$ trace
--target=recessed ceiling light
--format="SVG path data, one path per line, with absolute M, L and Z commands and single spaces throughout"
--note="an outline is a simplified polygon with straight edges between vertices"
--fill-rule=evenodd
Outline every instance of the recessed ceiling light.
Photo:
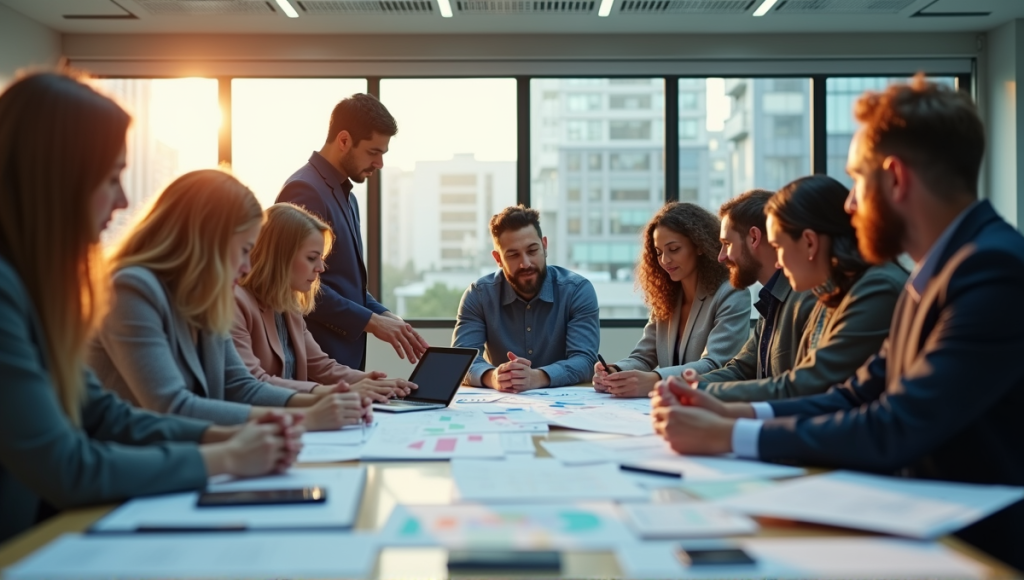
M 292 5 L 286 0 L 276 0 L 277 5 L 280 7 L 289 18 L 298 18 L 299 15 Z
M 755 17 L 759 17 L 763 16 L 776 4 L 778 0 L 764 0 L 758 8 L 754 11 L 753 16 Z
M 442 17 L 449 18 L 453 18 L 453 12 L 451 7 L 450 0 L 438 0 L 439 7 Z
M 607 17 L 610 15 L 614 0 L 602 0 L 599 8 L 598 17 Z

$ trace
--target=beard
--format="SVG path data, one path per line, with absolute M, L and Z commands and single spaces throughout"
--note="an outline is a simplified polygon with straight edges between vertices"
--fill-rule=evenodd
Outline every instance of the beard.
M 509 276 L 507 272 L 505 275 L 506 279 L 516 292 L 521 296 L 527 296 L 531 297 L 536 296 L 545 281 L 547 272 L 546 265 L 542 268 L 532 267 L 527 270 L 520 270 L 513 276 Z M 524 282 L 522 278 L 530 274 L 536 274 L 535 279 L 531 282 Z
M 360 169 L 350 153 L 347 153 L 340 161 L 341 168 L 350 181 L 357 183 L 363 183 L 368 176 L 372 174 L 375 170 L 372 166 Z
M 852 224 L 856 231 L 859 251 L 868 263 L 879 264 L 893 259 L 903 252 L 902 243 L 906 230 L 905 220 L 897 214 L 890 203 L 876 185 L 867 185 L 863 202 L 859 204 L 851 219 Z
M 755 257 L 746 246 L 742 246 L 741 254 L 738 261 L 725 260 L 724 264 L 728 267 L 730 284 L 737 289 L 746 289 L 758 281 L 758 275 L 762 266 L 761 262 Z

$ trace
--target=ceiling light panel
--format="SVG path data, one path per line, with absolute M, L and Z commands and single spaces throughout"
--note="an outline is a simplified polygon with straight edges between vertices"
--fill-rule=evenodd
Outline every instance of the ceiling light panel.
M 277 13 L 277 9 L 271 3 L 264 0 L 135 0 L 137 4 L 150 13 L 156 15 L 198 15 L 237 14 L 268 15 Z
M 665 13 L 678 14 L 744 14 L 751 9 L 758 0 L 621 0 L 618 12 L 637 14 Z
M 917 0 L 780 0 L 774 12 L 794 14 L 832 14 L 837 13 L 860 14 L 896 14 L 911 6 Z

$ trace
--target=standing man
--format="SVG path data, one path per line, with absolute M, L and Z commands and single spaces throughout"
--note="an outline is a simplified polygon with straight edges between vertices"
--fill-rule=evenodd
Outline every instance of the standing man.
M 815 298 L 810 292 L 795 292 L 777 265 L 776 249 L 768 243 L 765 208 L 773 193 L 765 190 L 750 190 L 722 205 L 719 214 L 722 219 L 720 236 L 722 245 L 718 260 L 728 266 L 731 284 L 736 288 L 747 288 L 757 282 L 762 284 L 758 301 L 754 305 L 760 316 L 753 333 L 739 353 L 721 368 L 703 375 L 700 383 L 742 381 L 767 378 L 787 372 L 793 368 L 806 322 L 814 306 Z
M 383 156 L 388 150 L 390 138 L 397 133 L 397 124 L 385 107 L 372 95 L 356 94 L 339 102 L 332 112 L 327 139 L 320 152 L 313 152 L 308 162 L 287 180 L 276 201 L 294 203 L 318 215 L 331 225 L 335 238 L 332 250 L 325 260 L 326 270 L 321 276 L 322 283 L 315 310 L 306 317 L 308 327 L 315 340 L 331 358 L 346 366 L 365 370 L 366 332 L 391 344 L 399 356 L 415 363 L 428 346 L 413 328 L 374 299 L 367 290 L 367 273 L 363 258 L 358 203 L 352 192 L 352 182 L 361 183 L 383 166 Z
M 882 263 L 905 251 L 917 264 L 897 304 L 889 337 L 877 353 L 848 380 L 819 395 L 761 403 L 724 403 L 673 378 L 659 385 L 652 403 L 655 428 L 679 453 L 735 453 L 740 457 L 906 475 L 919 478 L 1017 486 L 1024 485 L 1024 366 L 1017 363 L 1024 349 L 1024 237 L 998 215 L 988 201 L 978 200 L 978 182 L 985 142 L 983 125 L 967 95 L 926 81 L 920 74 L 908 85 L 892 85 L 883 93 L 867 92 L 855 105 L 855 116 L 861 125 L 850 146 L 847 169 L 854 182 L 847 201 L 861 252 L 869 262 Z M 961 538 L 1018 569 L 1024 570 L 1024 502 L 1019 502 L 957 533 Z
M 550 386 L 568 386 L 590 380 L 600 341 L 599 308 L 595 291 L 589 280 L 564 268 L 546 265 L 547 240 L 541 233 L 538 211 L 521 205 L 506 208 L 490 220 L 490 228 L 495 249 L 491 254 L 502 270 L 482 277 L 467 289 L 460 303 L 452 346 L 479 349 L 482 353 L 471 366 L 468 377 L 470 385 L 490 387 L 500 391 L 515 392 Z

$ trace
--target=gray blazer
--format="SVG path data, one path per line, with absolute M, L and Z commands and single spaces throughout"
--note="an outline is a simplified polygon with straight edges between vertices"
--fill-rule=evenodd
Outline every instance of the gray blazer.
M 780 275 L 772 289 L 772 295 L 783 303 L 777 312 L 774 330 L 768 344 L 768 354 L 773 374 L 779 374 L 790 370 L 796 362 L 796 356 L 807 320 L 817 300 L 815 296 L 809 292 L 794 292 L 785 275 Z M 736 381 L 765 378 L 761 375 L 761 363 L 758 345 L 764 330 L 764 318 L 759 318 L 752 333 L 740 352 L 720 369 L 711 372 L 703 377 L 707 382 Z
M 43 501 L 59 509 L 118 501 L 134 496 L 203 488 L 207 475 L 197 444 L 210 423 L 177 417 L 166 417 L 133 408 L 114 395 L 104 391 L 93 375 L 84 370 L 86 386 L 81 409 L 81 427 L 76 427 L 67 419 L 53 387 L 44 346 L 45 336 L 34 305 L 16 272 L 7 261 L 0 257 L 0 374 L 3 378 L 0 393 L 0 543 L 33 525 Z
M 630 355 L 613 364 L 622 370 L 656 371 L 663 379 L 673 375 L 681 375 L 685 369 L 691 368 L 701 375 L 719 368 L 736 355 L 743 346 L 750 331 L 750 318 L 751 304 L 749 291 L 735 289 L 725 280 L 712 296 L 702 288 L 695 299 L 682 332 L 683 346 L 679 365 L 672 366 L 674 352 L 678 345 L 679 328 L 682 304 L 681 295 L 669 320 L 657 320 L 652 317 L 645 327 L 643 336 Z
M 877 352 L 888 335 L 894 309 L 908 277 L 907 272 L 893 262 L 870 268 L 855 282 L 838 306 L 830 309 L 817 302 L 806 324 L 793 368 L 772 377 L 743 381 L 710 383 L 704 388 L 722 401 L 756 401 L 791 398 L 822 393 L 835 384 L 846 381 L 869 357 Z M 810 337 L 820 323 L 821 333 L 815 348 L 810 348 Z
M 88 361 L 104 385 L 135 405 L 162 413 L 170 413 L 205 419 L 224 425 L 243 424 L 248 418 L 251 405 L 283 407 L 295 391 L 267 384 L 254 378 L 242 362 L 229 335 L 222 336 L 200 331 L 198 345 L 193 344 L 188 323 L 172 307 L 166 289 L 153 272 L 143 267 L 128 267 L 117 272 L 113 278 L 114 302 L 90 348 Z

